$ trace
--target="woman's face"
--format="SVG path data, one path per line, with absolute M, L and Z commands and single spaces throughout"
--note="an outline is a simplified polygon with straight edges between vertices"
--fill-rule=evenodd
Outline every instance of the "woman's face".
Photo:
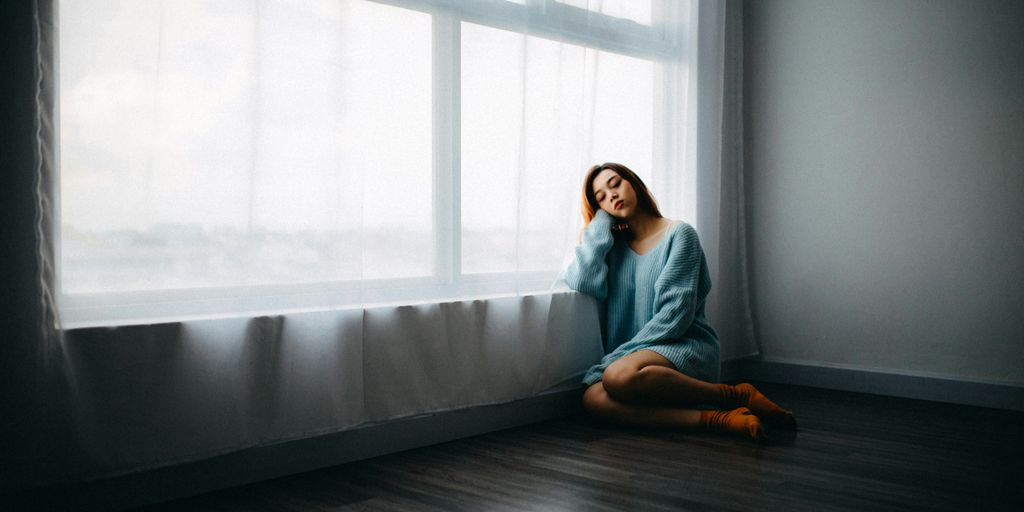
M 637 200 L 635 191 L 630 183 L 614 171 L 610 169 L 605 169 L 598 174 L 591 183 L 592 190 L 600 208 L 615 217 L 622 219 L 630 218 L 637 210 Z

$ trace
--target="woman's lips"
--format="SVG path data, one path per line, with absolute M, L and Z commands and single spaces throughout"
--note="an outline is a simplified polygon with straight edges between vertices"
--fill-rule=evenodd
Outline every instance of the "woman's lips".
M 624 203 L 623 199 L 614 204 L 615 209 L 620 209 Z

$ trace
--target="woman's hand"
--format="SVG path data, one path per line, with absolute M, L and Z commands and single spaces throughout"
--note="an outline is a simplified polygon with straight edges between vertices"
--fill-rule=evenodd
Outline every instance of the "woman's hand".
M 603 209 L 600 209 L 596 212 L 595 217 L 607 217 L 610 221 L 612 233 L 620 233 L 629 230 L 629 224 L 616 217 Z

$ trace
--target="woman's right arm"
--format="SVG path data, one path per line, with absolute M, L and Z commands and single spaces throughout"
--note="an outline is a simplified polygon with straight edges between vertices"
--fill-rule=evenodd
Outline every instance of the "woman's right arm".
M 581 244 L 576 247 L 574 259 L 565 273 L 564 280 L 569 287 L 582 293 L 590 295 L 600 300 L 604 300 L 607 295 L 607 281 L 608 267 L 606 261 L 607 255 L 614 245 L 614 240 L 611 229 L 613 217 L 604 210 L 599 210 L 595 216 L 588 225 L 583 234 Z

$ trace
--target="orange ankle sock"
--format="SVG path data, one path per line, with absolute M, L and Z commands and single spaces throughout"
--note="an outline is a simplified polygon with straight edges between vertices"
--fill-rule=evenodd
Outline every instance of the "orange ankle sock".
M 758 391 L 755 387 L 748 383 L 742 383 L 735 386 L 721 384 L 717 385 L 721 393 L 721 406 L 728 408 L 739 407 L 747 407 L 757 416 L 771 426 L 781 427 L 793 430 L 797 429 L 796 420 L 792 413 L 781 408 Z
M 758 417 L 745 407 L 741 407 L 731 410 L 702 410 L 700 417 L 700 425 L 702 429 L 707 431 L 722 432 L 749 438 L 758 442 L 767 442 L 767 436 Z

